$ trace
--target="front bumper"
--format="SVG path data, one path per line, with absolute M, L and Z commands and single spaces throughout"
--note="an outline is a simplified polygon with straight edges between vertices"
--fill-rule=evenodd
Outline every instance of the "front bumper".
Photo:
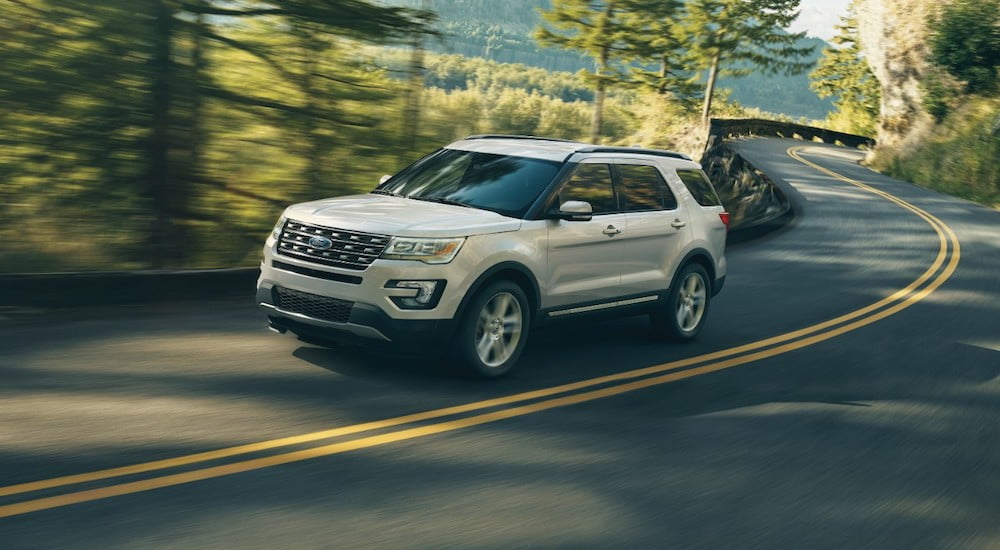
M 290 331 L 301 336 L 310 336 L 321 339 L 348 342 L 372 347 L 387 346 L 400 349 L 433 349 L 450 340 L 455 324 L 451 319 L 394 319 L 375 305 L 355 302 L 345 323 L 316 318 L 302 313 L 283 309 L 276 304 L 273 286 L 259 286 L 257 293 L 257 302 L 260 309 L 267 315 L 270 327 L 280 332 Z

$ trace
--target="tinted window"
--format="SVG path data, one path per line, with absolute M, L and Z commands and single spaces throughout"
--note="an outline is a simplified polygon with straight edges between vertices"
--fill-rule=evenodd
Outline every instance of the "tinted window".
M 553 179 L 562 166 L 560 162 L 478 152 L 443 149 L 412 165 L 378 187 L 378 191 L 420 200 L 451 201 L 520 218 Z
M 610 169 L 610 164 L 595 164 L 587 163 L 579 166 L 561 190 L 559 198 L 560 204 L 569 201 L 584 201 L 590 203 L 595 214 L 614 212 L 619 210 L 612 184 Z
M 720 205 L 721 202 L 708 178 L 699 170 L 678 170 L 677 173 L 680 178 L 698 203 L 703 206 L 713 206 Z
M 618 165 L 619 173 L 626 200 L 626 210 L 631 211 L 669 210 L 677 207 L 676 200 L 660 173 L 655 167 L 646 165 L 626 165 Z

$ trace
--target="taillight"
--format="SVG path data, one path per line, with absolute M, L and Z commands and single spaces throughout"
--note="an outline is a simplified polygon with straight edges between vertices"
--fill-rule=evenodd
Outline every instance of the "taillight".
M 727 231 L 729 230 L 730 222 L 730 214 L 727 212 L 723 212 L 719 214 L 721 220 L 724 224 L 725 226 Z

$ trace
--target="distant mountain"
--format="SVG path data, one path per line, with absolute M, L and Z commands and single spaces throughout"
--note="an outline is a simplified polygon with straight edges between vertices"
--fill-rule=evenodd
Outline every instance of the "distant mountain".
M 445 35 L 428 45 L 431 50 L 446 53 L 453 53 L 471 57 L 482 57 L 503 63 L 521 63 L 550 70 L 573 72 L 593 66 L 590 59 L 575 52 L 538 46 L 532 37 L 533 31 L 542 22 L 537 10 L 550 8 L 549 0 L 380 0 L 382 4 L 416 8 L 427 5 L 440 16 L 438 27 Z M 833 107 L 833 98 L 821 100 L 810 89 L 807 74 L 789 76 L 758 73 L 742 78 L 720 80 L 720 86 L 732 90 L 732 99 L 744 105 L 798 118 L 823 119 Z M 814 58 L 818 59 L 826 42 L 817 38 L 805 38 L 801 44 L 815 47 Z

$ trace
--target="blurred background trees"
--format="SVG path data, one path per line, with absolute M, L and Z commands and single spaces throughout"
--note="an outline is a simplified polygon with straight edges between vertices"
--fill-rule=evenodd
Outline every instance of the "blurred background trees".
M 716 116 L 766 116 L 789 120 L 805 111 L 822 116 L 834 98 L 802 100 L 809 92 L 806 82 L 764 72 L 794 72 L 811 65 L 815 41 L 777 29 L 794 15 L 798 0 L 753 0 L 757 17 L 730 0 L 526 1 L 524 5 L 486 0 L 245 0 L 0 0 L 0 199 L 0 272 L 73 270 L 254 266 L 265 234 L 284 206 L 290 203 L 372 189 L 382 174 L 393 172 L 444 143 L 477 132 L 519 133 L 696 151 L 698 107 L 712 65 L 755 83 L 742 91 L 719 90 L 712 112 Z M 765 97 L 779 114 L 743 107 L 737 99 Z M 527 5 L 550 8 L 548 22 Z M 483 55 L 444 55 L 442 49 Z
M 0 177 L 3 183 L 0 228 L 9 243 L 0 259 L 4 271 L 62 268 L 125 267 L 163 267 L 246 264 L 262 227 L 289 201 L 344 191 L 340 178 L 358 170 L 359 159 L 385 158 L 384 142 L 398 139 L 385 130 L 390 121 L 372 115 L 366 105 L 383 101 L 389 108 L 396 97 L 383 74 L 351 53 L 355 43 L 400 43 L 413 36 L 432 33 L 430 12 L 380 6 L 359 0 L 284 0 L 280 3 L 179 0 L 4 0 L 0 56 Z

